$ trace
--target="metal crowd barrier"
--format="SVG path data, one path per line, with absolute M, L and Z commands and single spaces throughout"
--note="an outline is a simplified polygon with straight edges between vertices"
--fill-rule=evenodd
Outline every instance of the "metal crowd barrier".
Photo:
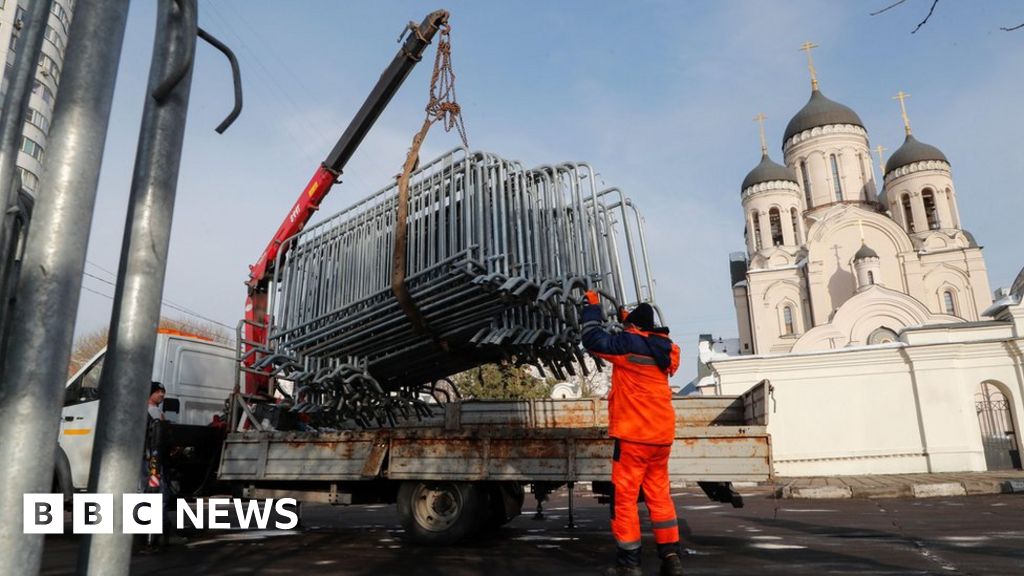
M 529 168 L 487 152 L 470 152 L 459 147 L 422 166 L 410 179 L 406 284 L 428 330 L 415 331 L 391 290 L 397 184 L 392 184 L 289 240 L 289 249 L 277 260 L 271 295 L 270 351 L 264 364 L 275 364 L 277 378 L 295 383 L 293 403 L 298 410 L 346 413 L 360 421 L 391 420 L 398 403 L 388 406 L 391 392 L 410 399 L 429 384 L 483 363 L 501 360 L 531 364 L 562 379 L 583 369 L 578 308 L 584 290 L 601 290 L 610 307 L 653 300 L 653 289 L 640 214 L 618 189 L 599 190 L 593 168 L 581 162 Z

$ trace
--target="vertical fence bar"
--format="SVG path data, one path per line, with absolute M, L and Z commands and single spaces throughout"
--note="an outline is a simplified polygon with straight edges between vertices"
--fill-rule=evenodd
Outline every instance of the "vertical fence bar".
M 49 491 L 53 474 L 63 388 L 73 337 L 73 320 L 76 316 L 90 227 L 128 9 L 128 0 L 94 0 L 79 3 L 72 22 L 59 99 L 56 104 L 37 205 L 27 239 L 24 264 L 10 321 L 18 328 L 18 338 L 12 338 L 0 357 L 0 463 L 0 509 L 7 511 L 9 521 L 0 522 L 0 574 L 23 575 L 39 572 L 44 536 L 24 533 L 20 521 L 24 494 Z
M 15 178 L 17 158 L 39 57 L 53 0 L 37 0 L 28 6 L 23 20 L 24 24 L 14 46 L 15 56 L 13 65 L 7 72 L 8 85 L 0 119 L 0 283 L 0 347 L 6 341 L 10 298 L 17 280 L 13 273 L 13 265 L 18 236 L 27 224 L 25 214 L 19 214 L 19 180 Z
M 160 0 L 149 80 L 130 193 L 128 214 L 116 288 L 106 363 L 100 382 L 100 407 L 89 484 L 90 492 L 115 494 L 113 533 L 82 536 L 79 558 L 79 575 L 128 575 L 130 564 L 132 535 L 123 533 L 119 503 L 123 494 L 136 491 L 140 481 L 146 417 L 146 404 L 152 373 L 171 226 L 188 105 L 197 31 L 196 0 Z

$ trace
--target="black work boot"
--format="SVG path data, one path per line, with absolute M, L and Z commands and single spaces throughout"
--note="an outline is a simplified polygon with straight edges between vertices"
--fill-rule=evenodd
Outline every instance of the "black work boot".
M 660 576 L 683 576 L 683 569 L 681 559 L 681 549 L 678 541 L 673 543 L 658 544 L 658 553 L 661 560 L 661 565 L 659 573 Z
M 616 559 L 615 565 L 607 568 L 602 572 L 602 576 L 642 576 L 642 572 L 640 566 L 641 552 L 640 548 L 629 550 L 617 548 Z

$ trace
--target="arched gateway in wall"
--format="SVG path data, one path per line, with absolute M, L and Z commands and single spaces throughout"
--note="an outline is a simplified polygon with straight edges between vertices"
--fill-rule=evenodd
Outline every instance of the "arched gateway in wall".
M 975 409 L 978 417 L 987 468 L 993 470 L 1021 469 L 1020 441 L 1012 414 L 1012 395 L 1001 384 L 991 381 L 980 382 L 979 388 L 975 395 Z

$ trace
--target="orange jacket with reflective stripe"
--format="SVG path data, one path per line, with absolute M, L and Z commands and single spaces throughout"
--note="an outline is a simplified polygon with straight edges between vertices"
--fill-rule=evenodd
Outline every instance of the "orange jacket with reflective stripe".
M 669 378 L 678 369 L 680 349 L 665 334 L 646 332 L 630 327 L 620 334 L 610 334 L 600 326 L 600 307 L 592 305 L 584 306 L 583 344 L 588 350 L 613 364 L 611 390 L 608 396 L 609 406 L 609 436 L 623 440 L 658 445 L 670 445 L 675 440 L 675 417 Z

